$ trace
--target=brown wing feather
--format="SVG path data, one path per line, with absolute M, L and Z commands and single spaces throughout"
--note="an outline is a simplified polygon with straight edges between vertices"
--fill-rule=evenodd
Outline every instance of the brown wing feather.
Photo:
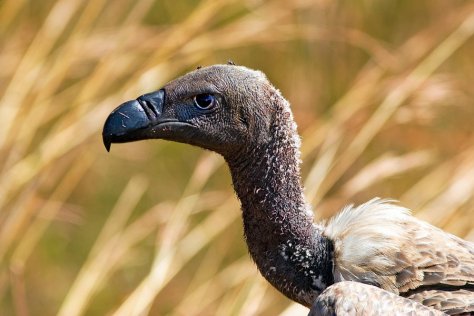
M 440 293 L 448 293 L 442 298 L 445 302 L 428 304 L 448 313 L 456 312 L 462 307 L 465 311 L 474 312 L 473 304 L 466 299 L 467 293 L 474 298 L 474 245 L 411 216 L 407 210 L 383 200 L 375 199 L 355 208 L 347 208 L 327 226 L 326 233 L 335 242 L 335 263 L 334 272 L 336 281 L 351 280 L 375 285 L 393 293 L 409 297 L 417 297 L 419 302 L 433 302 L 440 299 Z M 456 294 L 458 290 L 463 290 L 462 294 Z
M 406 297 L 424 305 L 438 310 L 442 310 L 451 315 L 466 314 L 470 312 L 474 313 L 474 292 L 462 289 L 460 290 L 451 291 L 435 290 L 431 290 L 421 291 Z
M 442 285 L 457 287 L 461 287 L 469 285 L 474 285 L 474 245 L 457 237 L 443 231 L 426 223 L 413 218 L 412 221 L 405 223 L 405 229 L 408 239 L 400 245 L 400 251 L 395 253 L 396 257 L 394 269 L 395 280 L 394 284 L 400 293 L 406 293 L 421 286 Z
M 427 307 L 414 301 L 397 295 L 374 286 L 356 282 L 345 281 L 337 283 L 329 287 L 317 298 L 310 311 L 309 316 L 320 316 L 337 315 L 339 316 L 372 315 L 446 315 L 440 311 Z
M 414 238 L 408 244 L 404 245 L 398 256 L 404 259 L 397 262 L 395 278 L 395 284 L 400 294 L 423 304 L 443 311 L 449 314 L 456 314 L 474 312 L 474 245 L 425 223 L 417 220 L 406 224 L 407 233 Z M 409 271 L 414 273 L 405 272 Z

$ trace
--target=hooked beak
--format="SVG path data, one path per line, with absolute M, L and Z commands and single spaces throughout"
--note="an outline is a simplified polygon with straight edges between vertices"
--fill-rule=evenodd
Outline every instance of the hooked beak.
M 102 136 L 105 148 L 109 151 L 112 143 L 122 143 L 140 140 L 154 137 L 150 135 L 150 127 L 156 126 L 166 121 L 162 120 L 162 113 L 165 96 L 165 91 L 162 89 L 155 92 L 143 95 L 137 99 L 125 102 L 115 109 L 108 117 L 104 125 Z

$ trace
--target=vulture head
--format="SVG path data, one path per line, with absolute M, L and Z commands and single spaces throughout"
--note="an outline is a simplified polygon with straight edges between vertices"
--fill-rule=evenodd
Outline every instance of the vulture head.
M 112 143 L 120 143 L 148 139 L 162 139 L 190 144 L 217 152 L 227 158 L 256 146 L 260 146 L 267 142 L 271 134 L 270 129 L 276 112 L 282 112 L 278 108 L 287 103 L 269 82 L 263 73 L 240 66 L 230 65 L 215 65 L 204 68 L 200 68 L 172 81 L 157 91 L 143 95 L 135 100 L 127 101 L 115 109 L 106 120 L 103 131 L 103 141 L 108 151 Z
M 305 202 L 300 182 L 299 161 L 299 138 L 289 104 L 261 72 L 234 65 L 215 65 L 193 71 L 167 84 L 159 90 L 124 103 L 114 110 L 107 119 L 103 131 L 104 144 L 108 150 L 111 144 L 135 141 L 145 139 L 162 139 L 195 145 L 221 154 L 228 164 L 234 188 L 241 202 L 243 212 L 244 232 L 250 254 L 267 280 L 287 296 L 310 307 L 315 298 L 332 280 L 330 254 L 331 246 L 325 237 L 316 235 L 312 214 Z

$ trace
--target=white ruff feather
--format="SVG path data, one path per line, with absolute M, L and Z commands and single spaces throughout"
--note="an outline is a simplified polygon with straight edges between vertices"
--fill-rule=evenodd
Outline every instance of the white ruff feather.
M 329 222 L 323 233 L 333 240 L 335 245 L 335 275 L 336 281 L 355 279 L 370 281 L 371 277 L 369 271 L 385 274 L 394 266 L 393 254 L 400 251 L 400 247 L 409 238 L 404 229 L 404 224 L 414 220 L 408 209 L 392 204 L 393 200 L 384 200 L 375 198 L 357 207 L 347 206 Z

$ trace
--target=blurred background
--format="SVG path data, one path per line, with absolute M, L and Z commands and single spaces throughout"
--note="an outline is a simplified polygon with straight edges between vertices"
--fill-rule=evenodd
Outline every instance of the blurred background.
M 175 77 L 202 65 L 233 61 L 238 64 L 262 70 L 292 104 L 303 142 L 303 176 L 307 196 L 315 210 L 317 219 L 327 219 L 346 204 L 363 202 L 375 196 L 390 197 L 411 208 L 417 216 L 468 240 L 474 241 L 474 5 L 473 1 L 441 0 L 406 1 L 252 0 L 242 1 L 108 0 L 2 0 L 0 6 L 0 315 L 306 315 L 307 309 L 294 304 L 267 285 L 248 256 L 243 237 L 239 206 L 232 189 L 229 173 L 221 157 L 190 146 L 156 140 L 115 146 L 109 154 L 102 146 L 101 130 L 107 114 L 122 102 L 154 90 Z

